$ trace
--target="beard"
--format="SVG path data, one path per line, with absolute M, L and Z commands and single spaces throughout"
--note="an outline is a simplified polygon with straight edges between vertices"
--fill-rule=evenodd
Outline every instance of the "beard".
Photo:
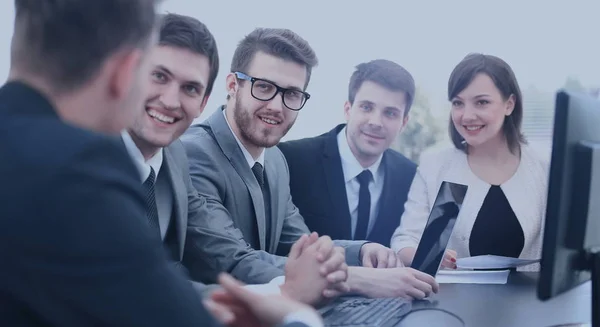
M 252 114 L 243 104 L 238 93 L 235 104 L 233 109 L 235 122 L 239 129 L 242 138 L 257 147 L 268 148 L 272 147 L 278 144 L 282 137 L 286 135 L 293 125 L 295 121 L 295 118 L 288 123 L 283 115 L 279 115 L 278 119 L 282 121 L 279 125 L 272 128 L 262 128 L 260 125 L 259 118 L 254 115 L 263 108 L 258 109 Z M 265 112 L 265 116 L 267 116 L 266 111 Z M 283 110 L 288 110 L 284 108 Z

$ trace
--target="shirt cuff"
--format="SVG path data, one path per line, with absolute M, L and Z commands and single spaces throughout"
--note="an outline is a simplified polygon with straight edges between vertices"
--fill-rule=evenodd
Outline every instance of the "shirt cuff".
M 310 327 L 322 327 L 324 326 L 322 318 L 313 311 L 304 309 L 292 313 L 287 315 L 284 319 L 284 325 L 294 323 L 294 322 L 303 323 Z
M 359 265 L 357 266 L 361 267 L 363 266 L 362 253 L 362 248 L 367 244 L 372 243 L 374 242 L 368 241 L 364 241 L 364 242 L 359 248 L 358 255 L 358 259 Z
M 280 286 L 284 284 L 285 280 L 285 276 L 278 276 L 271 280 L 269 283 L 265 284 L 246 285 L 245 287 L 250 290 L 258 294 L 267 295 L 280 295 L 281 291 Z

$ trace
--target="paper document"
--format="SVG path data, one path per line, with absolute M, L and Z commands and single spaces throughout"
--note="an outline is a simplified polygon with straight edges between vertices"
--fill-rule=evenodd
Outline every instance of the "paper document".
M 516 258 L 499 256 L 491 255 L 483 255 L 481 256 L 477 256 L 457 259 L 457 268 L 462 269 L 506 269 L 519 267 L 539 262 L 540 259 L 529 260 Z
M 509 276 L 509 270 L 482 271 L 460 270 L 445 270 L 439 270 L 436 276 L 436 281 L 441 284 L 444 283 L 467 284 L 506 284 Z

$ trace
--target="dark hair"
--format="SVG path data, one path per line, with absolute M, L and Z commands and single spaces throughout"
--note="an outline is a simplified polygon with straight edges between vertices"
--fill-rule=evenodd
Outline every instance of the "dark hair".
M 99 70 L 105 60 L 113 53 L 124 47 L 141 48 L 148 46 L 156 21 L 156 6 L 161 0 L 52 0 L 15 0 L 15 28 L 11 52 L 11 64 L 15 65 L 29 73 L 34 73 L 50 81 L 57 92 L 68 91 L 79 87 L 89 81 Z
M 448 100 L 450 101 L 466 88 L 478 74 L 484 74 L 490 77 L 506 101 L 513 94 L 515 101 L 514 109 L 511 114 L 505 118 L 502 129 L 507 141 L 510 151 L 516 154 L 520 149 L 520 145 L 527 142 L 521 130 L 523 115 L 523 104 L 521 91 L 514 73 L 510 66 L 503 60 L 495 56 L 473 53 L 468 55 L 455 67 L 450 76 L 448 84 Z M 455 127 L 451 118 L 448 126 L 451 139 L 456 148 L 467 151 L 464 140 Z
M 219 69 L 219 59 L 217 46 L 215 38 L 204 24 L 195 18 L 178 14 L 168 13 L 162 17 L 162 21 L 159 34 L 159 45 L 170 46 L 185 49 L 198 54 L 208 57 L 210 69 L 208 84 L 206 87 L 205 97 L 210 95 Z
M 261 52 L 286 60 L 292 61 L 306 67 L 307 77 L 304 88 L 308 86 L 312 70 L 319 62 L 314 51 L 310 46 L 308 42 L 292 31 L 288 29 L 272 28 L 257 28 L 240 41 L 234 53 L 231 66 L 231 72 L 242 72 L 246 73 L 256 53 Z
M 401 66 L 391 61 L 383 59 L 377 59 L 369 62 L 358 64 L 350 79 L 349 86 L 348 100 L 351 104 L 354 102 L 356 94 L 365 81 L 371 81 L 391 91 L 401 91 L 405 93 L 406 97 L 406 107 L 404 115 L 406 116 L 409 112 L 414 99 L 415 91 L 415 83 L 411 74 Z

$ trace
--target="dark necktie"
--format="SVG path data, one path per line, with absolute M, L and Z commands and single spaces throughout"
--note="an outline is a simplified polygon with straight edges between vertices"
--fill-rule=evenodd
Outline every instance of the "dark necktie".
M 263 167 L 260 163 L 256 162 L 252 168 L 252 170 L 261 188 L 263 196 L 265 211 L 266 238 L 266 244 L 268 249 L 270 243 L 271 223 L 271 217 L 270 196 L 268 186 L 265 182 L 265 176 Z
M 145 197 L 146 207 L 146 215 L 149 223 L 152 229 L 155 230 L 159 237 L 161 236 L 158 218 L 158 212 L 156 203 L 155 188 L 155 173 L 152 167 L 150 173 L 150 174 L 146 180 L 143 184 L 143 188 Z
M 372 178 L 372 174 L 370 170 L 363 170 L 357 177 L 360 184 L 359 194 L 358 213 L 357 222 L 355 231 L 354 236 L 354 240 L 365 240 L 367 236 L 368 224 L 369 224 L 371 199 L 369 189 L 369 183 Z
M 252 170 L 262 190 L 264 187 L 264 171 L 263 167 L 259 162 L 255 162 L 254 167 L 253 165 Z

